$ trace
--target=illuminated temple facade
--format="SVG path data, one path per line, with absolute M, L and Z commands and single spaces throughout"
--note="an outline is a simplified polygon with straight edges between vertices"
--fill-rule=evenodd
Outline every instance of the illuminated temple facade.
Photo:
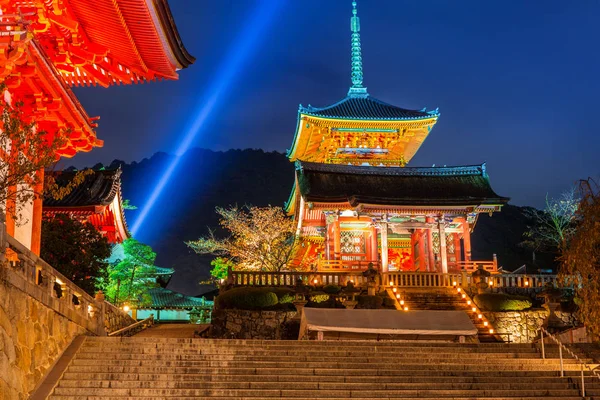
M 98 86 L 105 87 L 164 79 L 177 79 L 179 69 L 189 66 L 194 60 L 183 46 L 166 0 L 26 0 L 0 0 L 0 81 L 6 88 L 0 101 L 0 107 L 11 107 L 14 101 L 23 102 L 23 112 L 32 121 L 36 121 L 36 128 L 50 137 L 61 134 L 67 141 L 57 152 L 56 157 L 72 157 L 78 152 L 86 152 L 102 145 L 95 132 L 97 117 L 89 117 L 69 87 L 76 86 Z M 39 254 L 42 216 L 42 201 L 41 197 L 23 206 L 25 224 L 17 224 L 11 212 L 15 207 L 10 204 L 0 204 L 0 209 L 6 210 L 6 231 L 35 253 Z M 0 159 L 5 161 L 11 157 L 10 149 L 0 149 Z M 31 188 L 41 194 L 41 187 Z M 44 170 L 37 173 L 43 176 Z
M 464 270 L 471 271 L 481 265 L 492 271 L 498 270 L 495 257 L 485 261 L 473 261 L 471 255 L 471 234 L 479 214 L 499 211 L 509 198 L 498 196 L 491 187 L 485 164 L 468 166 L 419 168 L 406 167 L 430 133 L 440 117 L 438 110 L 408 110 L 385 103 L 372 97 L 363 85 L 363 74 L 359 19 L 356 2 L 353 2 L 352 31 L 352 85 L 347 96 L 333 105 L 322 108 L 300 106 L 296 132 L 288 157 L 296 166 L 295 183 L 285 209 L 297 222 L 297 232 L 300 242 L 292 267 L 323 271 L 364 270 L 371 263 L 382 271 L 430 271 L 447 272 Z

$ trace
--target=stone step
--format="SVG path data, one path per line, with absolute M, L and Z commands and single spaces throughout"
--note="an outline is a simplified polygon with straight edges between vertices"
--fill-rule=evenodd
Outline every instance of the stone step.
M 452 352 L 488 352 L 492 353 L 497 352 L 537 352 L 536 348 L 529 343 L 526 348 L 516 344 L 479 344 L 479 346 L 470 344 L 465 344 L 461 346 L 436 346 L 432 343 L 428 346 L 404 346 L 402 342 L 394 344 L 383 342 L 379 345 L 373 346 L 349 346 L 341 342 L 329 341 L 323 341 L 321 345 L 298 346 L 295 341 L 283 341 L 278 345 L 254 345 L 250 344 L 235 346 L 227 346 L 223 344 L 215 344 L 208 342 L 197 341 L 197 343 L 187 344 L 137 343 L 131 343 L 115 345 L 106 344 L 94 345 L 86 345 L 81 348 L 82 351 L 103 351 L 107 349 L 117 349 L 121 350 L 130 349 L 135 352 L 138 349 L 151 349 L 151 348 L 180 350 L 213 349 L 231 351 L 241 350 L 258 351 L 339 351 L 361 351 L 365 352 L 394 350 L 408 352 L 410 351 L 415 352 L 441 351 Z M 547 346 L 547 350 L 550 351 L 555 347 Z
M 263 353 L 245 354 L 239 354 L 235 353 L 229 354 L 200 352 L 196 353 L 174 354 L 160 352 L 150 353 L 97 352 L 84 352 L 78 354 L 78 359 L 105 360 L 103 359 L 126 360 L 242 360 L 264 361 L 268 360 L 277 361 L 336 361 L 342 357 L 346 360 L 365 361 L 382 361 L 411 360 L 416 357 L 425 362 L 434 362 L 438 360 L 468 360 L 472 361 L 513 360 L 518 361 L 539 360 L 541 355 L 534 353 L 501 353 L 493 355 L 483 354 L 430 353 L 417 355 L 408 353 L 382 353 L 378 354 L 366 353 L 358 355 L 338 356 L 332 356 L 327 354 L 295 355 L 282 355 L 278 354 L 270 356 Z
M 142 385 L 150 383 L 160 385 L 160 381 L 166 385 L 185 385 L 190 382 L 195 384 L 212 383 L 228 384 L 233 382 L 238 383 L 264 383 L 263 375 L 217 375 L 207 374 L 203 375 L 191 374 L 145 374 L 75 373 L 66 372 L 60 385 L 75 387 L 79 384 L 84 386 L 93 385 L 97 382 L 136 382 Z M 558 372 L 553 376 L 536 377 L 518 376 L 500 376 L 492 375 L 475 377 L 457 376 L 433 376 L 429 375 L 413 376 L 386 376 L 384 384 L 424 384 L 428 386 L 432 384 L 466 384 L 485 385 L 508 384 L 531 385 L 533 377 L 536 385 L 551 385 L 556 383 L 578 385 L 580 381 L 579 376 L 572 376 L 564 378 L 558 378 Z M 278 383 L 285 387 L 294 383 L 319 383 L 382 384 L 382 378 L 378 376 L 353 376 L 285 375 L 276 375 L 269 378 L 270 383 Z M 588 375 L 585 379 L 586 386 L 597 389 L 600 384 L 597 377 Z
M 274 382 L 249 381 L 203 382 L 189 381 L 185 382 L 169 381 L 103 380 L 88 381 L 70 380 L 62 380 L 58 387 L 74 388 L 152 389 L 265 389 L 274 390 L 279 389 L 312 390 L 409 390 L 417 389 L 438 390 L 520 390 L 531 389 L 564 390 L 573 388 L 572 383 L 563 379 L 550 383 L 546 382 L 542 384 L 537 383 L 533 386 L 531 382 L 513 383 L 496 383 L 492 382 L 476 383 L 461 383 L 449 382 L 445 383 L 433 382 L 428 383 L 422 382 L 411 383 L 377 382 L 368 383 L 364 382 Z M 585 385 L 588 390 L 600 389 L 600 383 L 594 384 Z
M 55 396 L 49 396 L 49 400 L 112 400 L 116 399 L 121 400 L 136 400 L 140 399 L 147 400 L 163 400 L 171 398 L 181 400 L 198 400 L 198 397 L 194 397 L 180 396 L 176 397 L 158 396 L 137 396 L 133 397 L 127 396 L 112 397 L 108 396 L 87 396 L 82 398 L 81 396 Z M 247 397 L 225 396 L 212 396 L 207 399 L 214 400 L 272 400 L 279 397 Z M 539 400 L 539 397 L 485 397 L 486 400 Z M 400 397 L 392 396 L 388 396 L 387 399 L 420 400 L 439 400 L 439 397 L 408 397 L 404 396 Z M 581 396 L 562 396 L 558 397 L 550 396 L 544 396 L 544 400 L 581 400 Z M 476 398 L 470 397 L 452 397 L 453 400 L 476 400 Z M 327 397 L 328 400 L 349 400 L 345 397 Z M 352 400 L 372 400 L 372 397 L 353 397 Z M 314 397 L 309 398 L 301 397 L 294 397 L 294 400 L 314 400 Z M 594 397 L 587 398 L 594 400 Z
M 541 360 L 541 354 L 532 352 L 528 353 L 462 353 L 438 352 L 418 353 L 389 351 L 383 352 L 328 352 L 324 351 L 310 352 L 270 352 L 264 351 L 260 352 L 245 350 L 231 352 L 207 350 L 171 351 L 159 349 L 146 349 L 136 352 L 130 352 L 120 349 L 116 351 L 92 352 L 85 351 L 79 354 L 79 359 L 183 359 L 208 359 L 212 358 L 231 359 L 250 359 L 254 357 L 274 359 L 278 358 L 282 360 L 291 359 L 299 361 L 314 361 L 343 358 L 347 360 L 386 360 L 390 358 L 402 360 L 418 359 L 423 360 L 449 359 L 456 360 L 480 360 L 484 361 L 489 360 Z M 547 350 L 546 355 L 547 360 L 554 360 L 559 358 L 559 353 Z M 565 361 L 573 358 L 565 352 Z M 591 361 L 588 357 L 580 355 L 582 359 Z
M 301 367 L 283 371 L 282 368 L 288 368 L 284 365 L 276 367 L 263 367 L 223 366 L 181 367 L 175 366 L 169 367 L 158 364 L 160 366 L 128 366 L 86 365 L 70 365 L 66 371 L 76 373 L 134 373 L 149 374 L 153 373 L 192 374 L 205 374 L 213 371 L 220 374 L 228 374 L 287 375 L 291 374 L 300 375 L 334 375 L 339 374 L 364 376 L 368 375 L 391 376 L 397 376 L 426 373 L 433 375 L 439 375 L 443 372 L 459 373 L 466 376 L 479 373 L 510 373 L 515 371 L 532 372 L 531 376 L 545 376 L 544 372 L 551 373 L 560 369 L 559 365 L 544 365 L 520 366 L 516 368 L 512 366 L 490 365 L 468 366 L 461 366 L 457 364 L 433 366 L 424 366 L 419 364 L 407 365 L 402 365 L 402 369 L 380 368 L 358 369 L 349 369 L 342 371 L 337 368 L 309 368 Z M 566 364 L 563 370 L 572 371 L 580 371 L 579 365 L 573 364 Z
M 107 373 L 75 373 L 67 372 L 62 376 L 65 381 L 135 381 L 163 381 L 183 383 L 188 381 L 199 382 L 264 382 L 263 375 L 232 375 L 224 374 L 220 375 L 210 374 L 169 374 Z M 559 371 L 543 376 L 528 376 L 517 371 L 511 376 L 501 376 L 494 374 L 475 376 L 439 375 L 424 374 L 420 375 L 386 376 L 385 383 L 474 383 L 478 384 L 491 383 L 522 383 L 531 384 L 533 377 L 536 384 L 551 384 L 562 380 L 576 383 L 580 382 L 579 375 L 571 374 L 564 378 L 559 378 Z M 272 382 L 302 382 L 375 383 L 380 384 L 383 379 L 379 376 L 346 376 L 342 375 L 274 375 L 268 379 Z M 598 384 L 598 378 L 588 374 L 585 378 L 587 384 Z
M 560 377 L 557 347 L 547 346 L 547 356 L 557 356 L 543 361 L 538 350 L 530 345 L 389 342 L 320 342 L 180 339 L 152 338 L 145 340 L 130 338 L 93 338 L 86 341 L 69 365 L 50 398 L 54 400 L 153 399 L 236 399 L 253 400 L 283 398 L 306 399 L 412 399 L 426 400 L 455 399 L 468 400 L 483 399 L 524 400 L 541 399 L 578 399 L 580 365 L 569 359 L 564 360 L 566 378 Z M 589 398 L 600 395 L 600 381 L 586 372 L 586 385 Z
M 168 343 L 176 345 L 196 344 L 213 345 L 224 347 L 246 346 L 250 345 L 259 347 L 264 346 L 287 347 L 287 346 L 307 348 L 314 347 L 325 347 L 335 344 L 346 347 L 363 347 L 367 348 L 380 347 L 403 347 L 414 348 L 423 347 L 476 348 L 500 348 L 504 347 L 509 348 L 522 348 L 527 349 L 533 346 L 530 344 L 504 344 L 490 345 L 466 344 L 439 342 L 404 342 L 382 341 L 378 342 L 362 341 L 329 342 L 325 341 L 308 341 L 304 342 L 292 341 L 263 340 L 241 339 L 232 340 L 222 339 L 182 338 L 161 338 L 151 337 L 144 338 L 132 336 L 134 337 L 121 337 L 117 338 L 107 337 L 87 337 L 84 346 L 89 346 L 98 343 L 108 344 L 110 346 L 120 343 L 144 344 L 151 343 Z
M 392 360 L 385 362 L 377 360 L 371 361 L 366 360 L 356 361 L 345 360 L 331 361 L 299 361 L 301 362 L 266 360 L 261 361 L 253 360 L 208 360 L 200 358 L 194 360 L 167 360 L 145 359 L 134 360 L 116 359 L 108 359 L 101 361 L 104 366 L 138 366 L 143 367 L 160 366 L 183 367 L 226 367 L 236 365 L 243 365 L 246 367 L 267 368 L 320 368 L 360 369 L 367 368 L 384 368 L 393 365 L 403 368 L 418 365 L 428 369 L 443 366 L 453 367 L 458 370 L 467 369 L 477 369 L 482 367 L 481 360 L 440 359 L 432 361 L 426 361 L 419 359 L 402 360 L 402 362 Z M 557 367 L 561 361 L 555 359 L 551 360 L 530 360 L 504 359 L 496 361 L 494 365 L 508 368 L 545 367 Z M 98 360 L 78 358 L 72 361 L 72 366 L 81 366 L 98 365 Z M 575 359 L 563 360 L 564 365 L 579 364 Z
M 369 398 L 410 397 L 436 397 L 443 398 L 447 397 L 454 398 L 458 396 L 481 397 L 491 396 L 508 397 L 534 397 L 543 398 L 547 396 L 577 396 L 579 392 L 575 389 L 534 389 L 512 390 L 448 390 L 420 389 L 396 390 L 392 389 L 368 390 L 329 390 L 325 389 L 321 390 L 275 389 L 276 390 L 262 389 L 147 389 L 87 388 L 71 388 L 57 387 L 54 391 L 54 395 L 79 396 L 107 396 L 115 398 L 121 396 L 131 396 L 142 397 L 146 396 L 193 397 L 227 396 L 240 397 L 277 397 L 292 398 L 299 397 L 316 399 L 321 398 L 342 397 L 349 398 L 360 397 Z M 589 396 L 600 395 L 600 391 L 589 390 Z

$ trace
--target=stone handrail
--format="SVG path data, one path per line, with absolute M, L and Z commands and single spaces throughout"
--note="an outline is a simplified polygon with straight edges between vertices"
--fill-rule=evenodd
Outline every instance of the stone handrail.
M 85 327 L 89 331 L 99 335 L 104 334 L 103 326 L 101 318 L 100 308 L 93 297 L 86 293 L 63 275 L 33 253 L 10 235 L 4 234 L 4 240 L 3 247 L 0 251 L 0 261 L 4 276 L 10 283 L 53 309 L 60 314 L 76 321 L 80 325 Z M 0 229 L 4 228 L 4 224 L 0 223 Z
M 550 283 L 553 285 L 557 284 L 557 275 L 517 274 L 497 274 L 489 277 L 488 282 L 492 287 L 501 288 L 509 287 L 512 288 L 543 288 L 546 284 Z
M 141 328 L 141 330 L 148 328 L 154 324 L 154 315 L 150 313 L 150 317 L 140 321 L 134 323 L 128 326 L 113 332 L 109 333 L 108 336 L 124 336 L 131 333 L 135 330 L 135 333 L 138 333 L 137 328 Z
M 455 263 L 458 270 L 463 271 L 467 271 L 465 272 L 471 273 L 477 270 L 481 266 L 485 270 L 489 272 L 494 273 L 498 271 L 497 265 L 497 261 L 494 257 L 494 261 L 459 261 Z
M 337 285 L 344 285 L 351 280 L 354 285 L 367 284 L 367 278 L 363 276 L 361 272 L 289 272 L 291 271 L 279 272 L 249 271 L 231 271 L 229 274 L 229 282 L 234 286 L 294 286 L 299 279 L 305 284 L 328 285 L 328 284 Z
M 95 298 L 88 294 L 14 238 L 7 234 L 5 224 L 0 219 L 0 278 L 8 282 L 15 287 L 56 312 L 88 330 L 92 334 L 103 336 L 109 332 L 130 324 L 135 321 L 121 310 L 104 301 L 103 297 Z M 105 328 L 107 317 L 110 313 L 120 316 L 116 325 L 109 330 Z

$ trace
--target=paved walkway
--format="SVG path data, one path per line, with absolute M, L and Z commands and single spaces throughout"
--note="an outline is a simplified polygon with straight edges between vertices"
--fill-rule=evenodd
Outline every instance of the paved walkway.
M 209 328 L 210 324 L 157 324 L 152 327 L 144 330 L 133 336 L 142 338 L 146 337 L 150 338 L 154 337 L 159 338 L 192 338 L 197 337 L 196 332 L 200 333 Z

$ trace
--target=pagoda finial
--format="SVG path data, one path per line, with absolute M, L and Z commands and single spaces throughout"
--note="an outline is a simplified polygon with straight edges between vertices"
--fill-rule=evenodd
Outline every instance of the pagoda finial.
M 360 18 L 358 17 L 357 4 L 357 0 L 352 1 L 353 11 L 353 15 L 351 19 L 352 43 L 352 71 L 351 75 L 352 81 L 352 85 L 348 94 L 350 96 L 368 96 L 367 89 L 363 85 L 363 73 L 362 54 L 360 36 Z

